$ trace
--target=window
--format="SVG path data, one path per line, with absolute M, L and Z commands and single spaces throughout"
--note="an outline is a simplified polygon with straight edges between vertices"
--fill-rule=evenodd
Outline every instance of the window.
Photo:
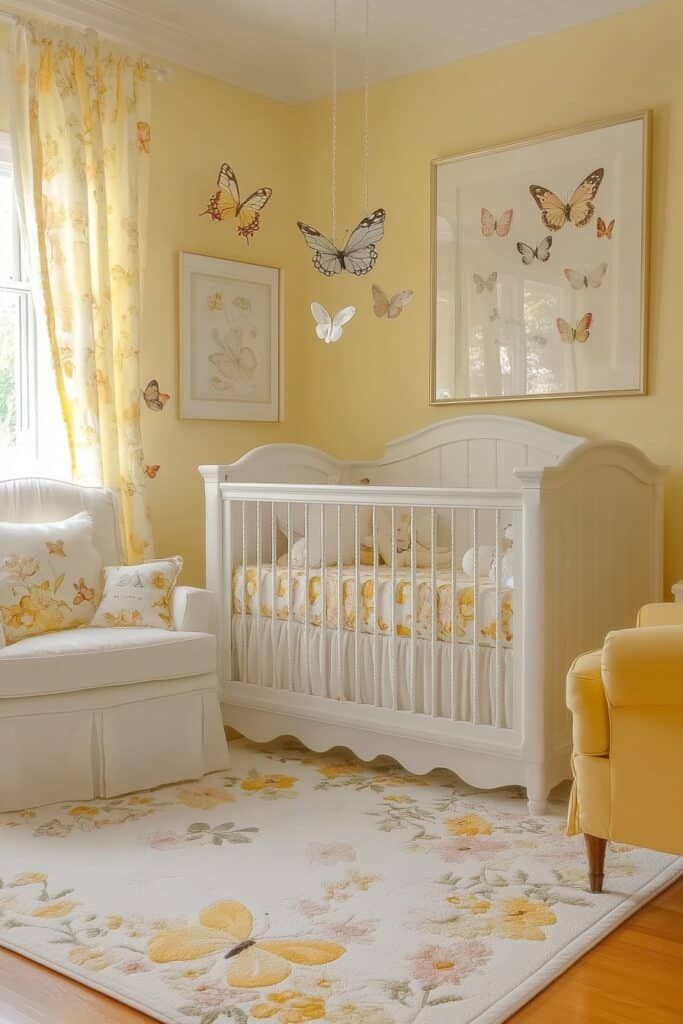
M 36 403 L 36 365 L 35 320 L 14 198 L 11 163 L 8 140 L 0 138 L 0 447 L 3 463 L 17 461 L 27 457 L 33 461 L 37 456 Z
M 0 132 L 0 478 L 35 474 L 64 478 L 68 476 L 68 463 L 64 428 L 57 400 L 52 369 L 45 345 L 38 346 L 35 314 L 28 276 L 26 257 L 22 243 L 15 201 L 9 138 Z

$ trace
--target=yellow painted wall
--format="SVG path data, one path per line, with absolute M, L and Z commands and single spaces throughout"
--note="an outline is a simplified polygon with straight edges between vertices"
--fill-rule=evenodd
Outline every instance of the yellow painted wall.
M 598 438 L 618 438 L 638 444 L 652 459 L 671 466 L 666 493 L 666 581 L 683 577 L 683 354 L 681 290 L 683 268 L 683 80 L 681 73 L 683 5 L 679 0 L 662 0 L 638 10 L 441 68 L 374 86 L 370 98 L 370 206 L 387 208 L 386 233 L 372 278 L 388 290 L 413 287 L 417 297 L 397 321 L 378 321 L 371 312 L 370 281 L 344 275 L 328 282 L 312 268 L 302 242 L 288 272 L 302 277 L 303 299 L 299 309 L 297 368 L 306 384 L 303 434 L 339 457 L 378 456 L 385 442 L 442 417 L 483 412 L 521 416 L 558 429 Z M 644 107 L 654 110 L 652 197 L 650 392 L 649 396 L 519 402 L 432 407 L 428 406 L 429 200 L 429 164 L 432 159 L 490 146 L 561 128 L 638 111 Z M 297 166 L 302 178 L 300 217 L 323 229 L 329 228 L 329 104 L 315 103 L 296 111 L 306 138 Z M 340 102 L 339 222 L 342 228 L 354 226 L 361 213 L 361 94 L 353 92 Z M 323 346 L 313 338 L 307 304 L 314 298 L 335 309 L 352 302 L 359 310 L 339 345 Z

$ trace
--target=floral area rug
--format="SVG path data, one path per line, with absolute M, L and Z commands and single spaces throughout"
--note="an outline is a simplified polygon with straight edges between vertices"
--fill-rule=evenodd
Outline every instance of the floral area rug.
M 474 791 L 445 772 L 417 778 L 394 766 L 368 766 L 339 754 L 314 755 L 295 746 L 258 748 L 242 741 L 232 744 L 232 768 L 203 780 L 109 800 L 51 806 L 0 817 L 0 943 L 171 1024 L 306 1024 L 492 1024 L 503 1020 L 682 871 L 682 859 L 616 846 L 607 853 L 607 893 L 593 896 L 587 890 L 582 841 L 564 837 L 562 815 L 531 819 L 517 790 Z

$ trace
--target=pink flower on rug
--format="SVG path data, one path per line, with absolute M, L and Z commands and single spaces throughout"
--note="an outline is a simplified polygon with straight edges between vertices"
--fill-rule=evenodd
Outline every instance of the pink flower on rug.
M 356 853 L 353 847 L 347 843 L 341 842 L 326 844 L 314 842 L 308 844 L 309 859 L 313 863 L 317 863 L 327 865 L 332 865 L 343 862 L 352 862 L 356 860 Z
M 325 934 L 337 939 L 347 940 L 366 941 L 373 937 L 377 927 L 377 920 L 356 920 L 352 917 L 346 921 L 340 922 L 334 922 L 324 925 Z
M 301 900 L 298 905 L 298 908 L 301 913 L 308 918 L 313 918 L 323 916 L 327 913 L 329 908 L 325 905 L 311 900 Z
M 480 968 L 490 959 L 491 953 L 490 949 L 478 940 L 470 940 L 447 945 L 433 945 L 425 946 L 410 958 L 414 978 L 425 985 L 433 988 L 446 983 L 455 985 L 460 983 L 467 975 Z
M 202 983 L 193 990 L 193 998 L 198 1006 L 207 1009 L 211 1009 L 215 1007 L 223 1005 L 226 997 L 226 988 L 213 984 Z
M 159 850 L 167 850 L 176 848 L 182 840 L 178 834 L 171 831 L 157 832 L 148 835 L 146 842 L 146 846 Z
M 142 959 L 131 959 L 118 965 L 118 970 L 127 975 L 129 975 L 146 972 L 152 968 Z
M 459 836 L 442 840 L 437 846 L 437 852 L 443 861 L 450 862 L 458 862 L 473 858 L 484 858 L 491 854 L 506 849 L 507 844 L 500 840 L 480 835 L 474 836 Z
M 34 831 L 34 835 L 39 836 L 66 837 L 71 831 L 73 826 L 65 824 L 58 819 L 53 819 L 37 827 Z

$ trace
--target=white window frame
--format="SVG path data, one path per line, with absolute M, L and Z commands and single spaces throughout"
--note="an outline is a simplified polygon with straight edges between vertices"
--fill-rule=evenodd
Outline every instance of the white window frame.
M 9 278 L 0 277 L 0 293 L 15 295 L 19 300 L 19 334 L 15 356 L 17 384 L 16 403 L 16 445 L 0 450 L 0 476 L 24 475 L 27 465 L 36 464 L 38 456 L 38 386 L 35 312 L 26 263 L 25 254 L 22 249 L 17 210 L 15 205 L 12 212 L 13 222 L 13 235 L 16 242 L 14 257 L 14 275 Z M 0 173 L 12 175 L 12 156 L 9 138 L 6 133 L 0 133 Z

